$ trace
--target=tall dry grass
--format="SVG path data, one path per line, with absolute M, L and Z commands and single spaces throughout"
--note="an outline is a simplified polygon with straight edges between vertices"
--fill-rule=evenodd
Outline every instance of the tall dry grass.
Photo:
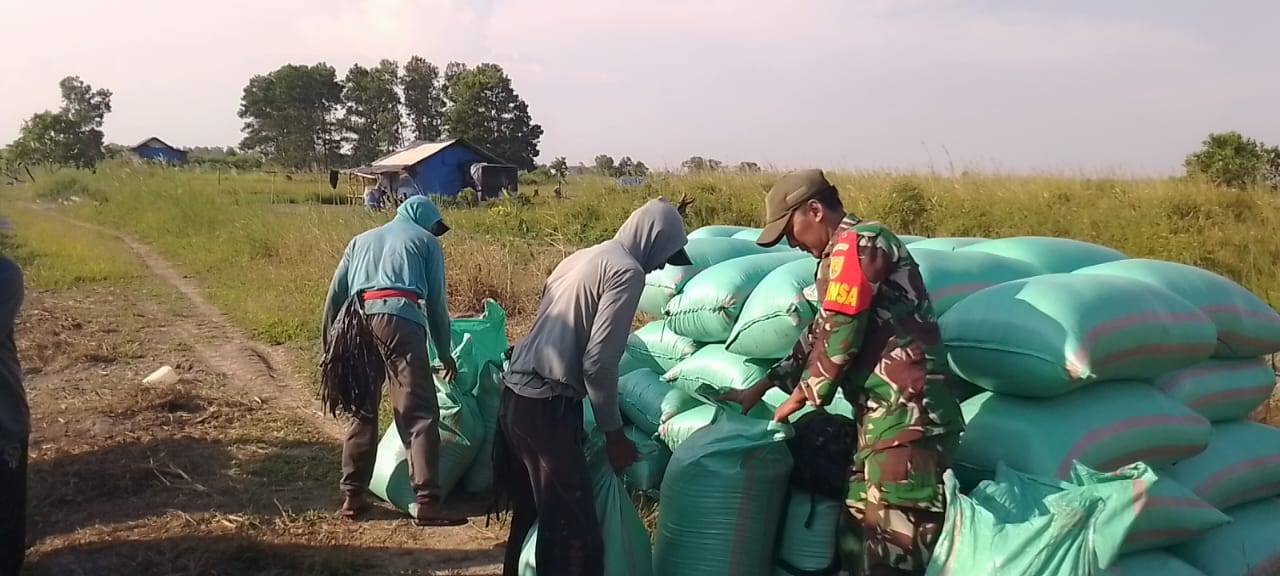
M 273 342 L 304 342 L 316 339 L 320 303 L 342 249 L 354 234 L 385 221 L 389 214 L 368 214 L 362 207 L 338 204 L 347 189 L 330 190 L 325 173 L 284 176 L 222 171 L 115 165 L 75 177 L 78 187 L 94 191 L 93 198 L 70 207 L 76 215 L 134 234 L 152 245 L 209 288 L 213 300 L 258 337 Z M 888 222 L 902 233 L 936 236 L 982 236 L 1047 235 L 1074 238 L 1111 246 L 1131 256 L 1166 259 L 1205 267 L 1238 281 L 1273 305 L 1280 303 L 1280 275 L 1274 263 L 1280 260 L 1280 198 L 1260 191 L 1231 191 L 1180 179 L 1133 180 L 987 175 L 942 176 L 880 173 L 832 174 L 851 212 Z M 528 199 L 536 185 L 522 185 L 523 198 L 496 201 L 476 208 L 443 207 L 454 231 L 445 238 L 451 305 L 457 314 L 477 310 L 482 299 L 492 296 L 509 309 L 515 337 L 528 322 L 547 272 L 569 251 L 609 238 L 631 210 L 653 196 L 695 198 L 687 219 L 689 229 L 708 224 L 759 225 L 762 196 L 777 175 L 732 173 L 694 176 L 654 175 L 644 186 L 624 188 L 607 179 L 585 177 L 568 181 L 564 200 L 549 199 L 550 186 L 542 186 L 540 197 Z M 46 190 L 41 196 L 58 199 L 56 192 Z

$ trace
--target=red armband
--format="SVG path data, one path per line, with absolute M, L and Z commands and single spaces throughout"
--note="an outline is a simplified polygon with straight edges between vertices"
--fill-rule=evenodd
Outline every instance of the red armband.
M 875 290 L 864 274 L 859 256 L 856 233 L 848 233 L 839 238 L 828 261 L 829 279 L 824 300 L 821 305 L 823 310 L 849 315 L 854 315 L 869 308 Z

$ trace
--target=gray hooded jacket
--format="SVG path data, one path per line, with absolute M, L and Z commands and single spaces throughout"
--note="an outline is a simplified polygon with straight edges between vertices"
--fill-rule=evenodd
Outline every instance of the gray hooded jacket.
M 688 243 L 683 219 L 672 204 L 662 199 L 653 199 L 634 211 L 611 240 L 578 251 L 565 258 L 547 278 L 534 323 L 528 335 L 515 344 L 505 382 L 516 394 L 531 398 L 545 398 L 554 396 L 589 397 L 598 428 L 605 432 L 617 430 L 622 423 L 617 400 L 618 367 L 644 285 L 645 274 L 661 267 Z

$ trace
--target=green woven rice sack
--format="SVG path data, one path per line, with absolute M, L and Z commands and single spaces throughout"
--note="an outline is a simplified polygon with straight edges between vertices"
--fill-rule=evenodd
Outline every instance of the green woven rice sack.
M 1081 486 L 1022 473 L 1001 464 L 994 480 L 984 482 L 967 495 L 960 492 L 955 476 L 950 469 L 943 474 L 948 499 L 945 520 L 926 572 L 927 576 L 1076 576 L 1096 574 L 1116 560 L 1124 535 L 1133 524 L 1142 489 L 1151 470 L 1141 463 L 1109 475 L 1088 471 L 1099 479 L 1097 483 Z
M 732 237 L 736 239 L 745 240 L 754 243 L 756 242 L 762 230 L 761 228 L 747 228 L 734 234 Z M 783 247 L 789 249 L 791 248 L 789 242 L 784 236 L 775 247 Z
M 1232 280 L 1204 269 L 1184 264 L 1148 259 L 1134 259 L 1107 263 L 1076 270 L 1077 274 L 1104 274 L 1120 276 L 1148 282 L 1162 287 L 1192 303 L 1209 317 L 1217 329 L 1217 345 L 1214 357 L 1242 359 L 1280 352 L 1280 315 L 1262 300 Z
M 1208 576 L 1274 576 L 1280 572 L 1280 499 L 1266 499 L 1227 510 L 1233 521 L 1201 537 L 1171 549 L 1172 553 Z
M 1136 505 L 1137 516 L 1125 537 L 1122 552 L 1126 554 L 1168 547 L 1197 537 L 1231 520 L 1219 510 L 1193 493 L 1190 489 L 1178 483 L 1168 471 L 1152 470 L 1143 487 L 1143 498 Z M 1109 481 L 1108 474 L 1102 474 L 1076 464 L 1071 471 L 1070 483 L 1085 486 Z
M 773 364 L 772 361 L 754 359 L 730 353 L 720 344 L 709 344 L 667 372 L 662 378 L 672 386 L 698 398 L 705 402 L 712 402 L 725 390 L 747 388 L 764 377 Z
M 661 487 L 661 497 L 653 559 L 654 573 L 666 576 L 690 575 L 705 576 L 770 576 L 773 572 L 774 546 L 780 525 L 793 460 L 785 441 L 793 434 L 789 425 L 751 418 L 722 409 L 711 424 L 697 431 L 674 450 Z
M 679 335 L 667 329 L 665 321 L 659 320 L 647 324 L 628 336 L 625 354 L 641 366 L 659 373 L 664 373 L 691 356 L 699 349 L 700 345 L 687 337 Z
M 978 251 L 945 251 L 930 249 L 922 249 L 912 246 L 910 253 L 917 263 L 936 315 L 941 315 L 961 300 L 980 290 L 1009 281 L 1025 279 L 1043 274 L 1042 269 L 1023 261 Z
M 931 238 L 912 243 L 910 250 L 914 253 L 915 248 L 945 251 L 953 251 L 963 247 L 987 241 L 985 238 L 967 237 L 941 237 L 939 238 Z
M 790 262 L 811 258 L 797 251 L 744 256 L 708 267 L 688 282 L 679 293 L 670 300 L 664 308 L 668 329 L 699 342 L 723 342 L 729 337 L 743 307 L 756 287 L 769 273 Z
M 654 316 L 661 316 L 663 309 L 670 299 L 680 292 L 685 284 L 703 270 L 712 265 L 738 257 L 775 251 L 790 251 L 787 247 L 762 248 L 751 241 L 730 238 L 698 238 L 689 240 L 685 248 L 692 264 L 688 266 L 665 266 L 646 275 L 645 284 L 637 311 Z
M 631 466 L 624 470 L 622 479 L 625 487 L 632 492 L 655 492 L 659 490 L 663 477 L 671 456 L 671 451 L 664 445 L 654 439 L 653 434 L 646 433 L 632 425 L 626 425 L 623 433 L 635 444 L 637 451 L 637 459 Z
M 658 434 L 664 445 L 674 452 L 679 446 L 696 432 L 711 424 L 720 412 L 729 412 L 741 416 L 741 407 L 735 404 L 727 403 L 707 404 L 682 412 L 661 425 Z M 773 408 L 762 402 L 752 408 L 746 416 L 759 420 L 771 420 L 774 412 Z
M 803 292 L 805 288 L 813 285 L 818 261 L 811 258 L 802 258 L 787 263 L 768 273 L 759 283 L 743 305 L 736 322 L 725 341 L 725 347 L 729 352 L 755 358 L 781 358 L 787 355 L 815 316 L 816 309 Z
M 1211 504 L 1223 510 L 1262 499 L 1280 496 L 1280 430 L 1263 424 L 1247 421 L 1214 423 L 1207 449 L 1192 457 L 1178 462 L 1170 467 L 1171 476 Z
M 926 237 L 914 235 L 898 235 L 898 238 L 905 244 L 914 244 L 927 239 Z
M 837 551 L 837 535 L 841 518 L 846 506 L 840 501 L 815 495 L 793 488 L 789 492 L 786 504 L 779 544 L 776 556 L 774 576 L 805 576 L 837 573 L 840 567 Z
M 641 369 L 624 375 L 619 379 L 618 388 L 620 411 L 624 417 L 642 431 L 648 434 L 655 434 L 662 423 L 684 411 L 702 405 L 699 400 L 661 380 L 661 375 L 647 369 Z
M 1208 317 L 1190 303 L 1167 290 L 1142 281 L 1109 275 L 1053 274 L 1006 282 L 974 293 L 955 304 L 939 320 L 950 365 L 957 376 L 996 393 L 1032 397 L 1052 397 L 1094 382 L 1127 379 L 1143 379 L 1195 365 L 1209 358 L 1216 344 L 1216 330 Z
M 722 238 L 731 237 L 738 233 L 749 229 L 749 227 L 732 225 L 707 225 L 691 231 L 687 234 L 687 239 L 712 238 Z
M 1029 474 L 1061 479 L 1069 478 L 1073 460 L 1105 473 L 1141 460 L 1158 467 L 1194 456 L 1204 450 L 1209 441 L 1210 427 L 1208 420 L 1142 382 L 1108 382 L 1050 399 L 1030 399 L 986 393 L 971 398 L 960 405 L 967 424 L 956 457 L 956 468 L 992 472 L 1000 461 Z M 1179 476 L 1174 478 L 1190 488 Z
M 1205 576 L 1203 573 L 1169 553 L 1158 551 L 1151 551 L 1123 556 L 1103 572 L 1103 576 Z
M 440 416 L 439 421 L 440 442 L 438 483 L 442 492 L 446 497 L 456 486 L 477 456 L 484 427 L 476 400 L 470 394 L 454 389 L 437 377 L 435 381 Z M 416 503 L 415 495 L 410 483 L 407 455 L 397 427 L 393 421 L 379 443 L 369 489 L 378 497 L 404 512 L 410 512 L 410 505 Z
M 1085 267 L 1128 258 L 1125 254 L 1110 248 L 1087 242 L 1063 238 L 1032 236 L 1022 236 L 992 240 L 971 244 L 958 249 L 981 251 L 1025 261 L 1035 265 L 1049 274 L 1071 272 Z
M 596 517 L 599 524 L 604 545 L 604 567 L 603 576 L 654 576 L 649 536 L 622 482 L 609 464 L 604 448 L 602 434 L 589 435 L 584 445 L 588 469 L 592 475 Z M 538 526 L 536 522 L 522 544 L 518 572 L 519 576 L 545 576 L 538 573 L 536 555 Z
M 838 389 L 832 401 L 825 409 L 830 413 L 844 416 L 853 419 L 854 407 L 844 398 L 843 392 Z M 770 406 L 774 410 L 789 398 L 789 394 L 779 388 L 775 387 L 767 391 L 763 397 L 762 401 Z M 792 421 L 815 409 L 807 404 L 791 416 Z
M 1241 360 L 1210 360 L 1204 363 L 1157 377 L 1151 382 L 1154 386 L 1213 422 L 1244 419 L 1270 398 L 1276 385 L 1276 375 L 1268 363 L 1262 359 Z

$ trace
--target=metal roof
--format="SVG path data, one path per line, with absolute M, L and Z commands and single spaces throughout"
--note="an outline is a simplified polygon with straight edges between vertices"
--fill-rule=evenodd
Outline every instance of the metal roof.
M 461 138 L 435 142 L 423 141 L 416 141 L 406 147 L 373 161 L 370 166 L 389 166 L 393 165 L 408 166 L 417 164 L 455 144 L 460 144 L 469 148 L 491 163 L 506 164 L 502 160 L 485 150 L 464 139 Z
M 152 136 L 145 139 L 128 149 L 134 150 L 151 144 L 153 141 L 159 144 L 163 147 L 181 152 L 183 150 L 170 145 L 164 141 L 157 137 Z

